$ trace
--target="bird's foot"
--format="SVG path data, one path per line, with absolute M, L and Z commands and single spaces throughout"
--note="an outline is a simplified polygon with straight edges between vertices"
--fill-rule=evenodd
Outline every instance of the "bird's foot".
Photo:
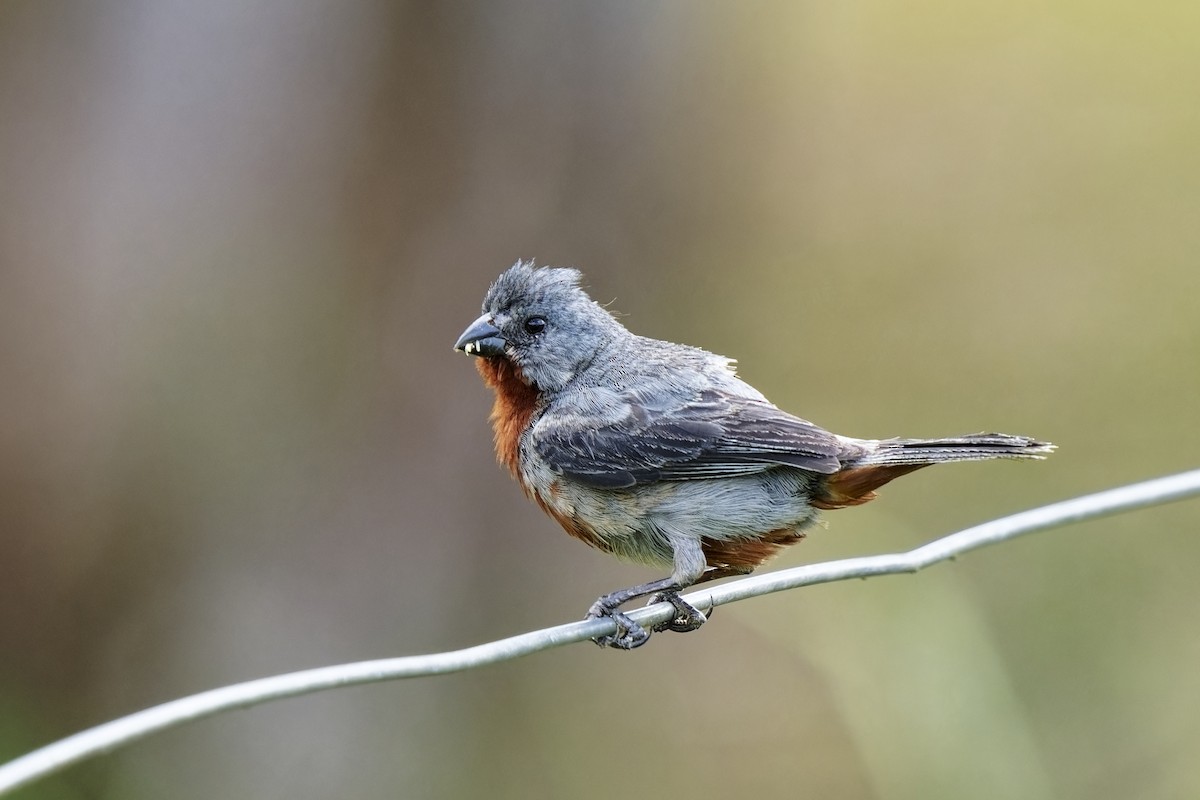
M 670 590 L 654 594 L 650 599 L 647 605 L 651 605 L 661 602 L 669 602 L 675 610 L 675 615 L 669 620 L 656 625 L 651 629 L 655 632 L 670 631 L 683 633 L 696 630 L 704 624 L 708 618 L 704 613 L 684 601 L 676 591 Z
M 606 598 L 602 598 L 591 606 L 585 619 L 611 619 L 617 626 L 616 633 L 597 637 L 592 640 L 601 647 L 609 647 L 626 650 L 631 650 L 644 644 L 650 639 L 650 633 L 644 628 L 618 609 L 604 602 Z

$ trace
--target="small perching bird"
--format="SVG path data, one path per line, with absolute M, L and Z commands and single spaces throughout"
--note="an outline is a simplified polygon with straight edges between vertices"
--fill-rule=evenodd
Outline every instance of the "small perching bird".
M 862 504 L 876 497 L 873 491 L 894 478 L 942 462 L 1044 457 L 1054 446 L 1028 437 L 988 433 L 938 439 L 863 440 L 834 434 L 779 409 L 736 375 L 733 360 L 700 349 L 634 335 L 581 289 L 579 271 L 518 262 L 498 277 L 485 296 L 482 315 L 461 335 L 454 348 L 476 358 L 478 369 L 496 397 L 491 416 L 498 460 L 511 471 L 527 495 L 577 539 L 619 557 L 672 570 L 670 576 L 599 597 L 587 617 L 609 617 L 618 625 L 616 634 L 596 640 L 602 645 L 630 649 L 645 643 L 650 634 L 619 610 L 622 604 L 642 596 L 674 605 L 675 618 L 654 630 L 691 631 L 705 622 L 705 615 L 679 598 L 679 591 L 698 582 L 750 572 L 799 539 L 821 511 Z

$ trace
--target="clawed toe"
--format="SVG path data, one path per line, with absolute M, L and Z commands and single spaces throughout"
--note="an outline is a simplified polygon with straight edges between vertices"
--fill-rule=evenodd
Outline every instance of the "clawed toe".
M 590 608 L 586 618 L 590 619 L 603 618 L 611 619 L 617 626 L 617 633 L 594 638 L 593 640 L 599 647 L 609 647 L 626 650 L 632 650 L 646 643 L 650 637 L 650 633 L 643 627 L 619 610 L 607 607 L 598 602 Z
M 609 618 L 618 626 L 615 633 L 597 637 L 593 640 L 600 646 L 630 650 L 645 644 L 652 632 L 668 631 L 689 632 L 701 627 L 708 619 L 706 615 L 683 600 L 679 594 L 679 583 L 672 578 L 665 578 L 658 581 L 639 585 L 601 596 L 589 609 L 587 619 Z M 675 610 L 671 619 L 648 630 L 619 610 L 623 604 L 640 597 L 650 596 L 649 605 L 668 601 Z
M 654 625 L 653 632 L 670 631 L 683 633 L 693 631 L 702 626 L 708 619 L 705 614 L 684 601 L 676 591 L 664 591 L 654 595 L 649 599 L 648 606 L 661 602 L 669 602 L 675 610 L 674 616 L 668 621 Z

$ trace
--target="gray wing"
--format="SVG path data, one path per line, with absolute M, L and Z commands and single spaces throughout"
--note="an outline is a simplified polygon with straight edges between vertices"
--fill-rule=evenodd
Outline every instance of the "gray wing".
M 705 390 L 695 397 L 664 408 L 643 402 L 631 393 L 607 397 L 603 415 L 583 412 L 582 408 L 567 408 L 545 418 L 535 431 L 534 444 L 538 453 L 557 473 L 598 488 L 624 488 L 652 482 L 715 478 L 746 475 L 785 465 L 825 474 L 836 472 L 841 466 L 837 457 L 842 445 L 834 435 L 759 399 L 738 396 L 717 390 Z

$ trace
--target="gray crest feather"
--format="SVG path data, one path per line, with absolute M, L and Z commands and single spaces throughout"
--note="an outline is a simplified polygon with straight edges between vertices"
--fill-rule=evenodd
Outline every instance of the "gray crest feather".
M 483 304 L 483 311 L 495 311 L 507 308 L 516 303 L 537 304 L 563 302 L 583 295 L 580 285 L 582 275 L 579 270 L 567 267 L 536 267 L 533 260 L 525 261 L 519 260 L 497 278 L 486 293 Z

